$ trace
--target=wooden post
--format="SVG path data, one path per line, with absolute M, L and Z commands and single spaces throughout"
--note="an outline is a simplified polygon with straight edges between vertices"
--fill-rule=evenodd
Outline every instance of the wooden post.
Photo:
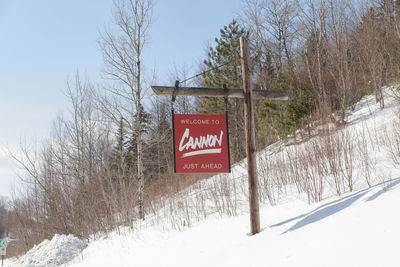
M 247 41 L 244 37 L 240 37 L 241 59 L 242 74 L 244 95 L 245 102 L 244 106 L 246 133 L 246 144 L 247 162 L 248 176 L 249 198 L 250 214 L 251 236 L 260 232 L 259 200 L 258 195 L 258 184 L 257 167 L 255 153 L 255 136 L 254 113 L 254 109 L 252 95 L 252 87 L 249 67 L 248 50 Z

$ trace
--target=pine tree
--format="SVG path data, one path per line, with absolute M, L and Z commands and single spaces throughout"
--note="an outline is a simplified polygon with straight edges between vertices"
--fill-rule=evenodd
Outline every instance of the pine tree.
M 168 118 L 170 115 L 168 108 L 168 102 L 164 101 L 162 102 L 157 102 L 152 113 L 152 126 L 150 130 L 150 147 L 146 151 L 146 158 L 150 159 L 149 169 L 149 173 L 151 177 L 161 178 L 162 174 L 166 172 L 168 168 L 172 167 L 172 151 L 171 147 L 172 141 L 172 130 Z
M 234 19 L 228 26 L 224 26 L 220 31 L 220 38 L 215 38 L 215 48 L 210 46 L 207 58 L 203 63 L 205 69 L 213 69 L 202 76 L 203 80 L 204 86 L 214 88 L 222 88 L 224 84 L 229 88 L 242 88 L 242 80 L 240 58 L 240 37 L 245 35 L 245 31 Z M 229 120 L 229 124 L 232 158 L 233 162 L 241 160 L 245 154 L 244 141 L 244 129 L 243 106 L 242 101 L 236 99 L 229 101 L 229 107 L 230 113 Z M 214 98 L 204 97 L 198 107 L 197 111 L 204 114 L 209 113 L 223 113 L 225 109 L 224 98 Z
M 136 176 L 137 170 L 137 136 L 138 132 L 132 131 L 129 136 L 129 138 L 126 143 L 126 158 L 125 163 L 130 176 Z M 150 114 L 148 113 L 141 106 L 141 120 L 140 118 L 141 124 L 141 136 L 144 136 L 147 132 L 149 130 Z M 145 155 L 142 151 L 143 157 L 143 162 L 147 161 L 146 160 Z M 146 166 L 142 166 L 144 167 L 144 172 L 146 172 L 147 163 Z M 134 126 L 136 122 L 133 122 Z M 146 149 L 143 150 L 146 151 Z
M 114 148 L 113 149 L 113 161 L 112 159 L 113 164 L 112 168 L 114 169 L 119 176 L 123 175 L 125 167 L 126 153 L 126 149 L 127 143 L 125 131 L 124 126 L 123 119 L 121 116 L 116 135 L 116 144 Z
M 297 96 L 295 100 L 296 101 L 288 102 L 284 105 L 284 111 L 282 124 L 283 124 L 286 131 L 284 134 L 293 134 L 296 139 L 296 130 L 297 130 L 309 123 L 310 119 L 309 115 L 313 112 L 315 106 L 315 102 L 312 96 L 309 91 L 304 88 L 300 88 Z
M 296 131 L 304 126 L 309 122 L 311 113 L 312 113 L 315 107 L 315 101 L 310 92 L 304 88 L 300 88 L 296 97 L 283 105 L 269 100 L 261 100 L 256 110 L 256 114 L 259 124 L 259 131 L 258 136 L 263 145 L 266 145 L 276 140 L 276 137 L 284 138 L 293 133 L 296 140 Z M 287 90 L 287 82 L 281 77 L 278 79 L 274 79 L 272 89 L 279 90 L 286 92 Z
M 256 79 L 255 83 L 254 88 L 266 90 L 270 89 L 273 79 L 276 78 L 276 74 L 275 69 L 273 66 L 271 50 L 264 52 L 260 50 L 257 50 L 255 56 L 253 60 L 253 63 L 255 66 L 254 70 L 256 75 Z

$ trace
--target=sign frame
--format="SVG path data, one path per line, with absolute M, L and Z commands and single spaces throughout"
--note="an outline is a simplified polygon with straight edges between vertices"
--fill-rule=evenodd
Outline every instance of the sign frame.
M 173 137 L 174 173 L 231 173 L 230 161 L 229 138 L 228 118 L 227 111 L 225 115 L 205 114 L 175 114 L 173 111 L 172 115 Z

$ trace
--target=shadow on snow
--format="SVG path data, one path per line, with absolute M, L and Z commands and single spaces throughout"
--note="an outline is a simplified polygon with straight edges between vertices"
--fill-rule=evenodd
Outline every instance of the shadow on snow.
M 387 191 L 391 188 L 397 185 L 398 184 L 400 184 L 400 178 L 395 178 L 397 179 L 390 180 L 388 185 L 387 185 L 383 188 L 377 192 L 373 195 L 367 198 L 366 201 L 370 201 L 374 200 L 381 195 Z M 382 182 L 381 184 L 383 184 Z
M 381 183 L 375 185 L 370 188 L 367 188 L 347 196 L 330 202 L 322 205 L 311 211 L 305 214 L 300 215 L 281 222 L 270 226 L 271 227 L 276 227 L 301 219 L 301 220 L 287 230 L 282 233 L 282 234 L 299 229 L 307 225 L 321 220 L 339 212 L 344 209 L 350 206 L 355 202 L 361 198 L 366 194 L 373 188 L 385 184 Z M 400 183 L 400 177 L 391 180 L 385 183 L 390 183 L 364 201 L 370 201 L 374 200 L 388 190 L 393 187 Z

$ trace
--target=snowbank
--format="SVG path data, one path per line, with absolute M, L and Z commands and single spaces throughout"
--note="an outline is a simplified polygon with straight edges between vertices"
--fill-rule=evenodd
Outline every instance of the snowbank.
M 60 235 L 56 234 L 51 240 L 46 240 L 39 244 L 35 246 L 23 256 L 9 266 L 40 267 L 45 267 L 58 266 L 64 263 L 68 262 L 73 258 L 77 256 L 83 249 L 87 247 L 87 244 L 83 241 L 72 235 Z

